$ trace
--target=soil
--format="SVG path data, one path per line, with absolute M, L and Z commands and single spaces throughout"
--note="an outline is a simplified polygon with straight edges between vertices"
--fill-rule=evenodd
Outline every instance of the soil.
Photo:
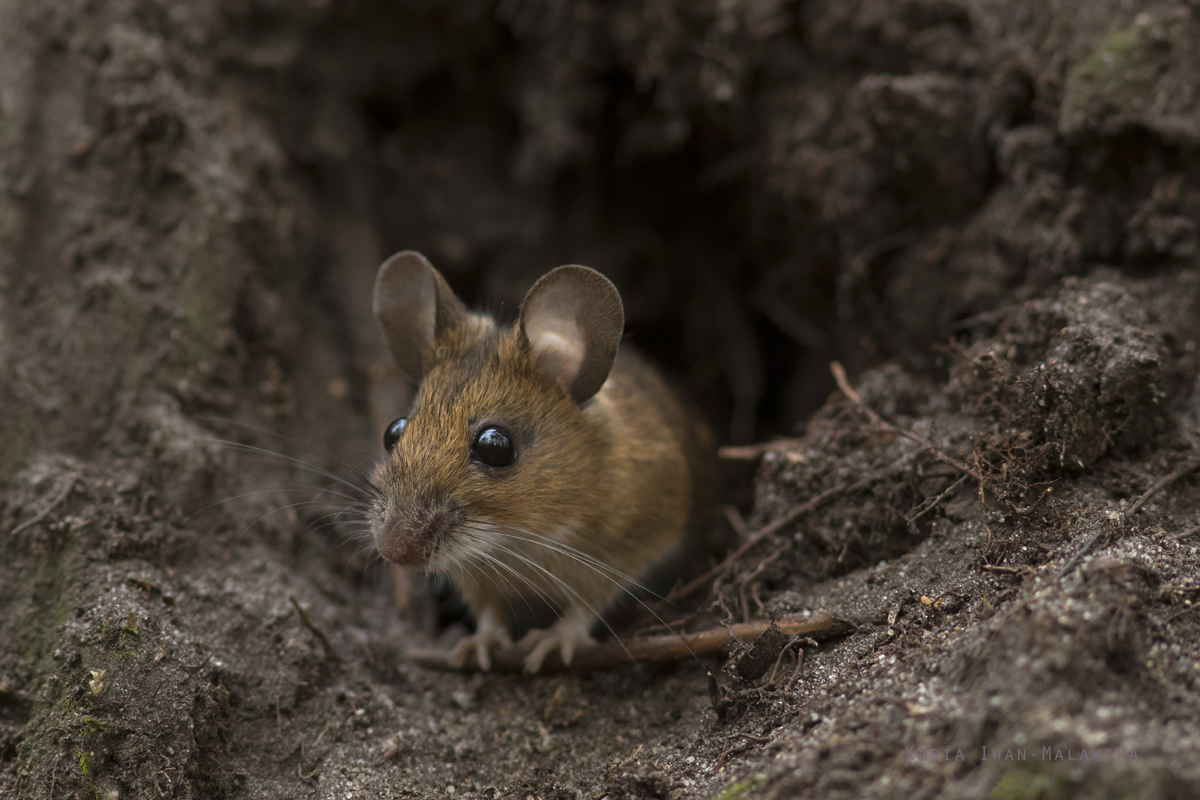
M 682 2 L 273 0 L 36 0 L 0 4 L 0 717 L 0 795 L 22 798 L 338 798 L 1179 797 L 1200 792 L 1200 405 L 1200 227 L 1200 16 L 1185 2 L 966 0 L 686 0 Z M 462 611 L 381 564 L 336 479 L 370 469 L 399 401 L 369 309 L 374 271 L 385 256 L 403 247 L 425 251 L 465 299 L 510 314 L 533 278 L 559 263 L 587 263 L 610 275 L 625 297 L 629 337 L 695 398 L 726 445 L 727 451 L 723 516 L 757 531 L 784 518 L 700 593 L 658 610 L 681 630 L 823 613 L 854 623 L 852 634 L 819 643 L 778 635 L 731 657 L 549 676 L 447 673 L 416 666 L 406 652 L 445 644 L 463 629 Z M 850 382 L 839 388 L 829 362 L 845 364 Z

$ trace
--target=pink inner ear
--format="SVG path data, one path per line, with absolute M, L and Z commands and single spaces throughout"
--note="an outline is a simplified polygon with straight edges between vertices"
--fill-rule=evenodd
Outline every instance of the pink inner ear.
M 577 326 L 573 320 L 555 319 L 544 321 L 539 330 L 529 336 L 534 355 L 543 369 L 556 380 L 566 393 L 570 395 L 572 385 L 581 367 L 584 353 Z

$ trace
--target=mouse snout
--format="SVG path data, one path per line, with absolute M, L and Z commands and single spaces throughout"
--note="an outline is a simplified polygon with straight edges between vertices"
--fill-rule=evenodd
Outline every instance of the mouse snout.
M 428 563 L 438 541 L 450 530 L 452 523 L 449 513 L 443 510 L 434 510 L 411 516 L 391 515 L 376 533 L 376 546 L 382 556 L 388 560 L 399 565 L 423 567 Z

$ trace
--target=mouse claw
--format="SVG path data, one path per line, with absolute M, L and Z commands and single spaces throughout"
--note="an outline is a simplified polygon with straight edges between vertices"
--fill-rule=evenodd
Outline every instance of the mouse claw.
M 459 640 L 450 653 L 448 659 L 449 664 L 456 669 L 461 669 L 466 666 L 469 656 L 474 652 L 476 664 L 483 671 L 490 671 L 491 667 L 490 653 L 494 649 L 511 647 L 513 643 L 506 624 L 499 619 L 497 615 L 485 612 L 481 617 L 476 632 Z
M 518 643 L 518 647 L 522 649 L 532 647 L 525 660 L 525 672 L 535 674 L 539 672 L 547 654 L 558 649 L 563 665 L 570 666 L 577 647 L 595 644 L 595 640 L 588 633 L 594 618 L 591 614 L 573 613 L 569 612 L 548 629 L 537 629 L 529 631 Z

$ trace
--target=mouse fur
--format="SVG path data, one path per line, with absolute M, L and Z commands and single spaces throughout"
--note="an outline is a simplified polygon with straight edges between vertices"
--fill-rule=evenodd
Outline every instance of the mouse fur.
M 636 352 L 620 345 L 624 315 L 617 290 L 605 277 L 583 266 L 559 267 L 541 278 L 525 297 L 517 324 L 504 326 L 487 314 L 469 311 L 425 257 L 407 250 L 386 261 L 377 277 L 374 310 L 392 357 L 416 393 L 404 429 L 372 477 L 380 492 L 370 512 L 371 527 L 379 552 L 390 561 L 449 576 L 477 619 L 477 632 L 458 643 L 451 660 L 461 667 L 471 655 L 487 670 L 492 648 L 511 645 L 512 619 L 539 598 L 557 610 L 557 619 L 547 628 L 530 631 L 519 643 L 528 650 L 526 669 L 536 673 L 547 653 L 557 650 L 568 665 L 576 648 L 591 641 L 590 631 L 605 610 L 663 563 L 694 547 L 707 512 L 714 463 L 712 437 L 701 419 Z M 500 428 L 516 450 L 512 464 L 491 467 L 474 455 L 475 438 L 487 427 Z

